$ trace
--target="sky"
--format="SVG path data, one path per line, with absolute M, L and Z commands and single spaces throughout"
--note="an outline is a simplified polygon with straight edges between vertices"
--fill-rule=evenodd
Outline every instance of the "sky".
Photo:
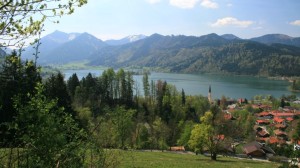
M 69 33 L 76 32 L 80 33 L 87 32 L 102 40 L 115 39 L 120 39 L 129 35 L 134 35 L 143 34 L 148 36 L 156 33 L 164 35 L 186 35 L 199 36 L 212 33 L 223 34 L 232 34 L 245 39 L 261 36 L 267 34 L 285 34 L 294 37 L 300 37 L 300 0 L 88 0 L 87 4 L 79 8 L 75 8 L 75 13 L 59 18 L 59 24 L 48 22 L 45 25 L 43 35 L 49 34 L 57 30 Z

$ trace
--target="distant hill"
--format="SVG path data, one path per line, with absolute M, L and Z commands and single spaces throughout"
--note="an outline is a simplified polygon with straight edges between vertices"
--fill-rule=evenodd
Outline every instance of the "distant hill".
M 148 36 L 142 35 L 130 35 L 132 36 L 128 36 L 119 40 L 106 40 L 105 43 L 107 43 L 109 45 L 123 45 L 129 43 L 131 43 L 145 38 Z
M 292 37 L 282 34 L 269 34 L 260 37 L 252 38 L 250 40 L 266 44 L 272 44 L 277 43 L 282 44 L 291 45 L 295 46 L 300 47 L 300 38 L 298 37 L 296 38 Z
M 158 34 L 154 34 L 148 38 L 124 45 L 120 46 L 112 46 L 104 48 L 91 56 L 91 65 L 100 65 L 118 67 L 130 66 L 151 67 L 161 67 L 166 68 L 173 72 L 197 73 L 202 72 L 215 72 L 254 75 L 300 75 L 300 48 L 292 46 L 280 44 L 276 44 L 268 45 L 252 41 L 237 39 L 229 40 L 215 34 L 211 34 L 199 37 L 189 36 L 163 36 Z
M 59 46 L 48 53 L 44 56 L 44 55 L 39 58 L 39 62 L 43 64 L 50 63 L 56 63 L 60 64 L 65 63 L 76 61 L 87 60 L 88 56 L 102 48 L 107 46 L 107 44 L 93 36 L 87 33 L 83 33 L 74 38 L 74 39 L 64 43 Z
M 52 33 L 48 35 L 47 35 L 40 40 L 41 45 L 39 47 L 39 57 L 46 57 L 46 55 L 50 53 L 50 52 L 58 47 L 63 44 L 74 39 L 78 36 L 79 36 L 79 33 L 65 33 L 60 31 L 56 31 Z M 25 59 L 33 59 L 34 57 L 35 50 L 34 48 L 36 45 L 25 48 L 25 50 L 22 54 L 22 58 Z
M 240 38 L 232 34 L 223 34 L 225 35 L 222 35 L 220 36 L 226 39 L 229 40 L 241 39 Z
M 79 33 L 70 34 L 57 31 L 41 39 L 42 43 L 39 56 L 38 63 L 43 64 L 61 64 L 84 60 L 90 65 L 99 65 L 119 68 L 131 66 L 138 67 L 158 67 L 168 69 L 172 72 L 197 73 L 208 72 L 212 72 L 234 74 L 261 75 L 267 75 L 300 76 L 300 48 L 293 45 L 298 38 L 295 38 L 284 35 L 268 35 L 247 40 L 242 39 L 232 34 L 227 34 L 220 36 L 214 33 L 198 37 L 181 35 L 177 36 L 165 36 L 158 34 L 154 34 L 148 37 L 136 36 L 127 37 L 122 40 L 116 40 L 114 44 L 103 41 L 87 33 L 77 34 Z

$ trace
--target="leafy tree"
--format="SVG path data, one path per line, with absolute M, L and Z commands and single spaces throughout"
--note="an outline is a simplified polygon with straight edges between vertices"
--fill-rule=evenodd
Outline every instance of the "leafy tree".
M 70 14 L 74 12 L 74 7 L 78 6 L 79 7 L 87 3 L 87 0 L 68 0 L 64 1 L 58 0 L 24 0 L 20 1 L 14 0 L 2 0 L 0 3 L 0 13 L 1 17 L 0 26 L 0 39 L 1 41 L 0 46 L 23 45 L 19 43 L 30 37 L 34 36 L 38 34 L 42 31 L 43 24 L 47 19 L 56 18 L 61 16 L 65 14 Z
M 167 126 L 162 120 L 161 118 L 157 117 L 154 121 L 152 125 L 152 136 L 151 134 L 153 148 L 154 146 L 156 149 L 160 149 L 162 150 L 167 149 L 167 144 L 166 140 L 167 140 L 169 134 L 169 130 Z
M 194 123 L 191 121 L 186 121 L 184 124 L 183 121 L 181 121 L 181 122 L 183 126 L 183 130 L 181 132 L 180 138 L 179 138 L 177 143 L 178 145 L 182 145 L 187 147 L 191 136 L 191 133 L 194 127 Z
M 221 112 L 219 111 L 217 106 L 212 106 L 210 111 L 206 112 L 204 116 L 199 120 L 201 120 L 201 124 L 196 124 L 193 129 L 191 133 L 191 136 L 189 142 L 189 146 L 197 152 L 202 152 L 206 150 L 210 152 L 211 157 L 212 161 L 217 159 L 217 154 L 223 147 L 223 145 L 224 137 L 228 135 L 225 130 L 231 127 L 224 127 L 225 123 L 224 122 L 224 118 Z
M 56 167 L 60 166 L 65 167 L 82 167 L 83 161 L 81 158 L 81 151 L 84 147 L 82 140 L 86 138 L 86 133 L 81 129 L 78 126 L 71 116 L 64 112 L 62 108 L 57 108 L 57 101 L 50 100 L 43 95 L 43 87 L 40 83 L 36 88 L 37 92 L 35 95 L 29 95 L 29 103 L 23 103 L 18 96 L 15 100 L 15 107 L 18 113 L 15 120 L 10 125 L 10 129 L 15 130 L 16 131 L 15 140 L 21 142 L 19 147 L 23 148 L 23 157 L 20 158 L 20 163 L 21 167 L 26 165 L 30 167 Z
M 126 147 L 126 140 L 131 137 L 132 127 L 133 129 L 133 123 L 132 119 L 134 114 L 136 111 L 132 110 L 127 110 L 123 107 L 117 107 L 114 111 L 112 115 L 113 115 L 113 123 L 115 124 L 116 128 L 116 137 L 119 142 L 119 147 L 123 149 L 127 148 Z

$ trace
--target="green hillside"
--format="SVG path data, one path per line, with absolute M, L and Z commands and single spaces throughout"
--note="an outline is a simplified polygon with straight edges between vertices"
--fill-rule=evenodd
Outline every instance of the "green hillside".
M 141 67 L 162 67 L 168 69 L 172 72 L 182 72 L 189 73 L 210 72 L 225 73 L 251 75 L 280 76 L 300 76 L 300 48 L 282 44 L 276 44 L 268 45 L 247 40 L 238 40 L 240 39 L 228 40 L 215 34 L 211 34 L 199 37 L 187 36 L 163 36 L 155 34 L 145 39 L 125 45 L 119 46 L 114 46 L 106 47 L 90 57 L 90 65 L 99 65 L 115 67 L 140 66 Z

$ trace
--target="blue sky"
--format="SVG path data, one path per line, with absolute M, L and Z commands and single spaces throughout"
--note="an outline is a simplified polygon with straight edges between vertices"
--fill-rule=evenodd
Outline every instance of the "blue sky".
M 300 37 L 300 0 L 88 0 L 88 4 L 80 8 L 76 8 L 75 13 L 69 16 L 64 16 L 59 19 L 60 24 L 46 23 L 44 35 L 57 30 L 63 31 L 68 33 L 75 32 L 88 32 L 103 40 L 112 39 L 119 39 L 128 35 L 134 35 L 139 34 L 150 35 L 156 33 L 164 35 L 190 35 L 199 36 L 211 33 L 224 34 L 234 34 L 242 38 L 246 38 L 257 37 L 266 34 L 271 34 L 275 33 L 286 34 L 293 37 Z

